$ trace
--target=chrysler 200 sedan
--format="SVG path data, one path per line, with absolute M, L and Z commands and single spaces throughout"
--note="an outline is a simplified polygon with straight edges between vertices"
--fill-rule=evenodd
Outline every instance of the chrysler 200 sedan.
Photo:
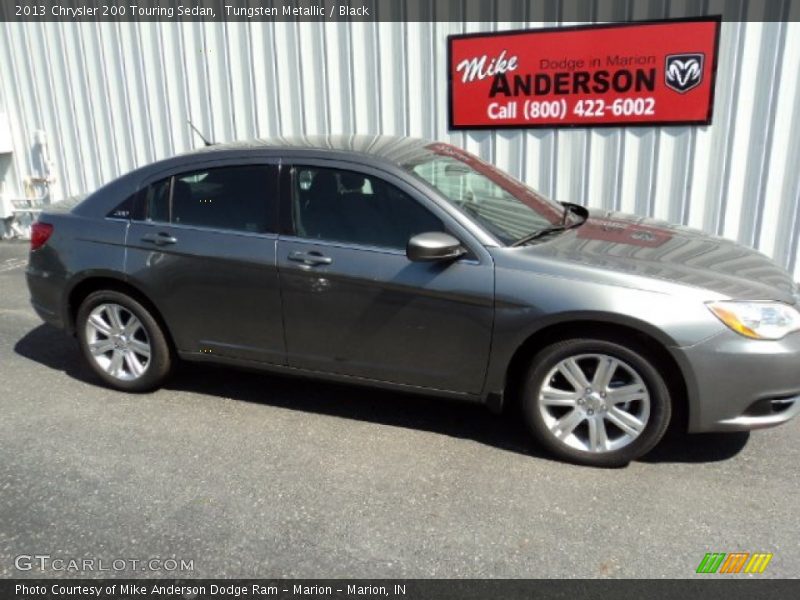
M 75 335 L 88 365 L 105 384 L 123 391 L 144 392 L 161 386 L 177 359 L 222 363 L 454 397 L 500 409 L 514 401 L 535 439 L 564 460 L 599 466 L 623 465 L 654 448 L 671 422 L 692 432 L 745 430 L 782 424 L 800 412 L 800 294 L 789 274 L 763 255 L 736 243 L 665 223 L 546 199 L 497 168 L 451 145 L 406 138 L 335 136 L 213 146 L 137 169 L 83 199 L 44 213 L 34 227 L 27 278 L 34 308 L 43 319 Z

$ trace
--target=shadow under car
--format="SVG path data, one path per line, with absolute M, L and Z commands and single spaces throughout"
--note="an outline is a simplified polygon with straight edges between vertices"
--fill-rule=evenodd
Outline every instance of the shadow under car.
M 498 416 L 482 406 L 444 399 L 338 383 L 321 382 L 309 379 L 213 365 L 179 362 L 165 389 L 178 390 L 379 424 L 415 429 L 471 440 L 504 450 L 551 460 L 550 456 L 532 440 L 516 410 L 511 407 Z M 726 460 L 738 454 L 745 446 L 749 438 L 749 432 L 694 434 L 671 431 L 655 449 L 639 460 L 646 463 L 702 463 Z M 16 343 L 14 349 L 17 354 L 51 369 L 59 370 L 75 379 L 90 385 L 101 385 L 100 381 L 84 364 L 75 340 L 52 326 L 40 325 L 30 331 Z M 237 377 L 231 377 L 231 370 L 235 370 Z

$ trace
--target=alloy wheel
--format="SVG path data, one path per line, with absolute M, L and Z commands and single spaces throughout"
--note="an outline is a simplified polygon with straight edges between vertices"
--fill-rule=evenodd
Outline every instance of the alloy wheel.
M 147 332 L 140 319 L 125 307 L 114 303 L 103 303 L 92 309 L 86 321 L 85 330 L 86 343 L 92 358 L 99 367 L 114 378 L 124 381 L 132 381 L 141 377 L 150 365 L 151 347 Z
M 640 374 L 632 366 L 617 358 L 604 354 L 580 354 L 563 359 L 551 369 L 539 391 L 538 408 L 548 430 L 559 443 L 581 451 L 596 453 L 612 452 L 628 446 L 641 435 L 647 426 L 650 414 L 650 394 Z

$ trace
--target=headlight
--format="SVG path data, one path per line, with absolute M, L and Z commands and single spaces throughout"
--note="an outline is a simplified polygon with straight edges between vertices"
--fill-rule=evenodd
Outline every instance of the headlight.
M 767 340 L 776 340 L 782 338 L 791 332 L 800 330 L 800 312 L 792 306 L 779 302 L 757 302 L 720 301 L 708 303 L 708 307 L 723 323 L 736 332 L 749 338 Z

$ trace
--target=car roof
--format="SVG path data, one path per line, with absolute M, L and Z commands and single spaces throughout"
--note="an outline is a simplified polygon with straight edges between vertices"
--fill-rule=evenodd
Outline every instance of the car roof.
M 429 151 L 425 150 L 435 142 L 418 138 L 383 135 L 314 135 L 265 138 L 216 144 L 203 147 L 142 166 L 110 182 L 87 197 L 84 201 L 73 208 L 72 212 L 79 215 L 94 216 L 105 214 L 120 202 L 138 190 L 143 182 L 166 171 L 182 168 L 190 168 L 194 162 L 200 162 L 238 158 L 248 154 L 293 157 L 302 156 L 338 159 L 358 158 L 359 162 L 376 165 L 380 163 L 399 170 L 402 165 L 412 162 Z
M 262 138 L 244 141 L 239 141 L 214 144 L 181 154 L 180 157 L 203 156 L 211 154 L 221 154 L 266 151 L 279 154 L 283 151 L 309 151 L 340 156 L 345 155 L 358 155 L 401 166 L 417 155 L 433 142 L 419 138 L 388 135 L 338 134 L 335 135 L 314 135 Z

